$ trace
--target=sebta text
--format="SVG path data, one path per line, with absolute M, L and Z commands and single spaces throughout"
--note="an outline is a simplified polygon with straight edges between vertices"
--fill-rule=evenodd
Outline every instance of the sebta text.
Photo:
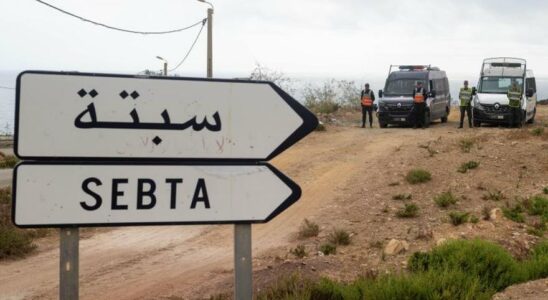
M 106 198 L 110 200 L 110 209 L 115 210 L 128 210 L 130 207 L 130 202 L 127 198 L 126 193 L 131 185 L 136 185 L 136 191 L 135 208 L 138 210 L 145 210 L 154 208 L 159 201 L 164 201 L 167 199 L 157 199 L 157 182 L 148 178 L 138 178 L 136 182 L 132 182 L 127 178 L 112 178 L 110 191 L 105 188 L 105 181 L 95 177 L 91 177 L 83 180 L 81 187 L 83 192 L 89 196 L 86 200 L 80 202 L 80 206 L 87 211 L 93 211 L 97 210 L 103 206 Z M 189 209 L 203 208 L 210 209 L 210 203 L 205 180 L 199 177 L 193 185 L 193 195 L 189 204 Z M 169 190 L 169 200 L 170 209 L 177 209 L 178 192 L 180 193 L 183 182 L 183 178 L 168 178 L 160 184 L 166 185 Z

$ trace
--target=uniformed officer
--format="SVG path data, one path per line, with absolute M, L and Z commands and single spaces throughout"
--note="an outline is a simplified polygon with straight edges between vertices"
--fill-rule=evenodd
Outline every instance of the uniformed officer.
M 464 87 L 461 88 L 459 93 L 460 107 L 460 124 L 458 128 L 463 128 L 464 114 L 466 113 L 467 115 L 469 127 L 470 128 L 474 127 L 472 125 L 471 102 L 473 94 L 473 88 L 469 88 L 467 79 L 464 82 Z
M 361 91 L 361 96 L 362 118 L 362 128 L 365 128 L 366 120 L 366 113 L 369 117 L 369 122 L 371 129 L 373 126 L 373 117 L 372 119 L 373 113 L 373 103 L 375 100 L 375 96 L 368 83 L 365 84 L 365 89 Z

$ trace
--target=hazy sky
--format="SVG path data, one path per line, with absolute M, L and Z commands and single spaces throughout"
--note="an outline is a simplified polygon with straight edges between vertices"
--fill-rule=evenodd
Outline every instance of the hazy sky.
M 212 0 L 215 7 L 214 26 L 214 75 L 244 76 L 250 73 L 256 63 L 296 76 L 364 77 L 370 75 L 386 75 L 389 64 L 424 63 L 438 65 L 454 77 L 477 76 L 483 58 L 494 56 L 513 56 L 526 58 L 537 76 L 548 75 L 548 1 L 536 0 L 506 1 L 494 0 L 470 1 L 426 0 L 386 1 L 252 0 Z M 43 69 L 58 70 L 134 72 L 146 69 L 160 70 L 161 63 L 155 56 L 164 56 L 172 67 L 184 56 L 198 31 L 198 26 L 182 33 L 159 36 L 141 36 L 111 31 L 62 14 L 32 0 L 0 0 L 0 70 Z M 207 5 L 193 0 L 47 0 L 53 4 L 72 12 L 110 25 L 137 30 L 164 30 L 188 25 L 205 17 Z M 205 76 L 206 60 L 206 31 L 205 29 L 185 64 L 176 72 L 182 75 Z

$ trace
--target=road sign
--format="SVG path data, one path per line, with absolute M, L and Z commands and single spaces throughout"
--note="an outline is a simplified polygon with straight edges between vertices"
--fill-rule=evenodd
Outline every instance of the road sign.
M 269 160 L 314 130 L 318 122 L 315 116 L 280 88 L 269 82 L 170 77 L 147 77 L 124 75 L 60 72 L 26 71 L 18 75 L 16 97 L 15 151 L 18 156 L 25 159 L 92 160 L 169 160 L 193 159 L 198 160 Z
M 24 162 L 16 167 L 14 173 L 13 222 L 20 227 L 50 227 L 74 225 L 83 226 L 100 226 L 180 224 L 205 224 L 251 222 L 266 222 L 295 202 L 301 195 L 300 187 L 269 164 L 216 166 L 208 165 L 164 165 L 97 163 L 48 163 Z

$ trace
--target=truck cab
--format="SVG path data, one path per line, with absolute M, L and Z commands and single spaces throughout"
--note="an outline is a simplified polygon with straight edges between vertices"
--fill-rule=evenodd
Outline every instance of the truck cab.
M 377 114 L 380 128 L 385 128 L 390 124 L 409 125 L 414 122 L 413 115 L 413 102 L 412 93 L 418 81 L 422 82 L 428 96 L 426 100 L 425 124 L 427 127 L 431 120 L 439 119 L 443 122 L 447 122 L 447 118 L 450 111 L 451 96 L 449 90 L 449 85 L 446 73 L 438 68 L 427 65 L 391 65 L 385 85 L 384 90 L 379 90 L 379 98 Z
M 532 71 L 527 69 L 527 64 L 526 59 L 505 57 L 498 57 L 496 58 L 488 58 L 483 61 L 477 91 L 472 100 L 474 126 L 478 127 L 485 123 L 496 124 L 511 124 L 513 115 L 509 104 L 509 100 L 507 94 L 512 82 L 516 82 L 522 92 L 521 111 L 519 123 L 521 125 L 526 122 L 533 123 L 535 119 L 537 98 L 536 85 L 536 81 Z

